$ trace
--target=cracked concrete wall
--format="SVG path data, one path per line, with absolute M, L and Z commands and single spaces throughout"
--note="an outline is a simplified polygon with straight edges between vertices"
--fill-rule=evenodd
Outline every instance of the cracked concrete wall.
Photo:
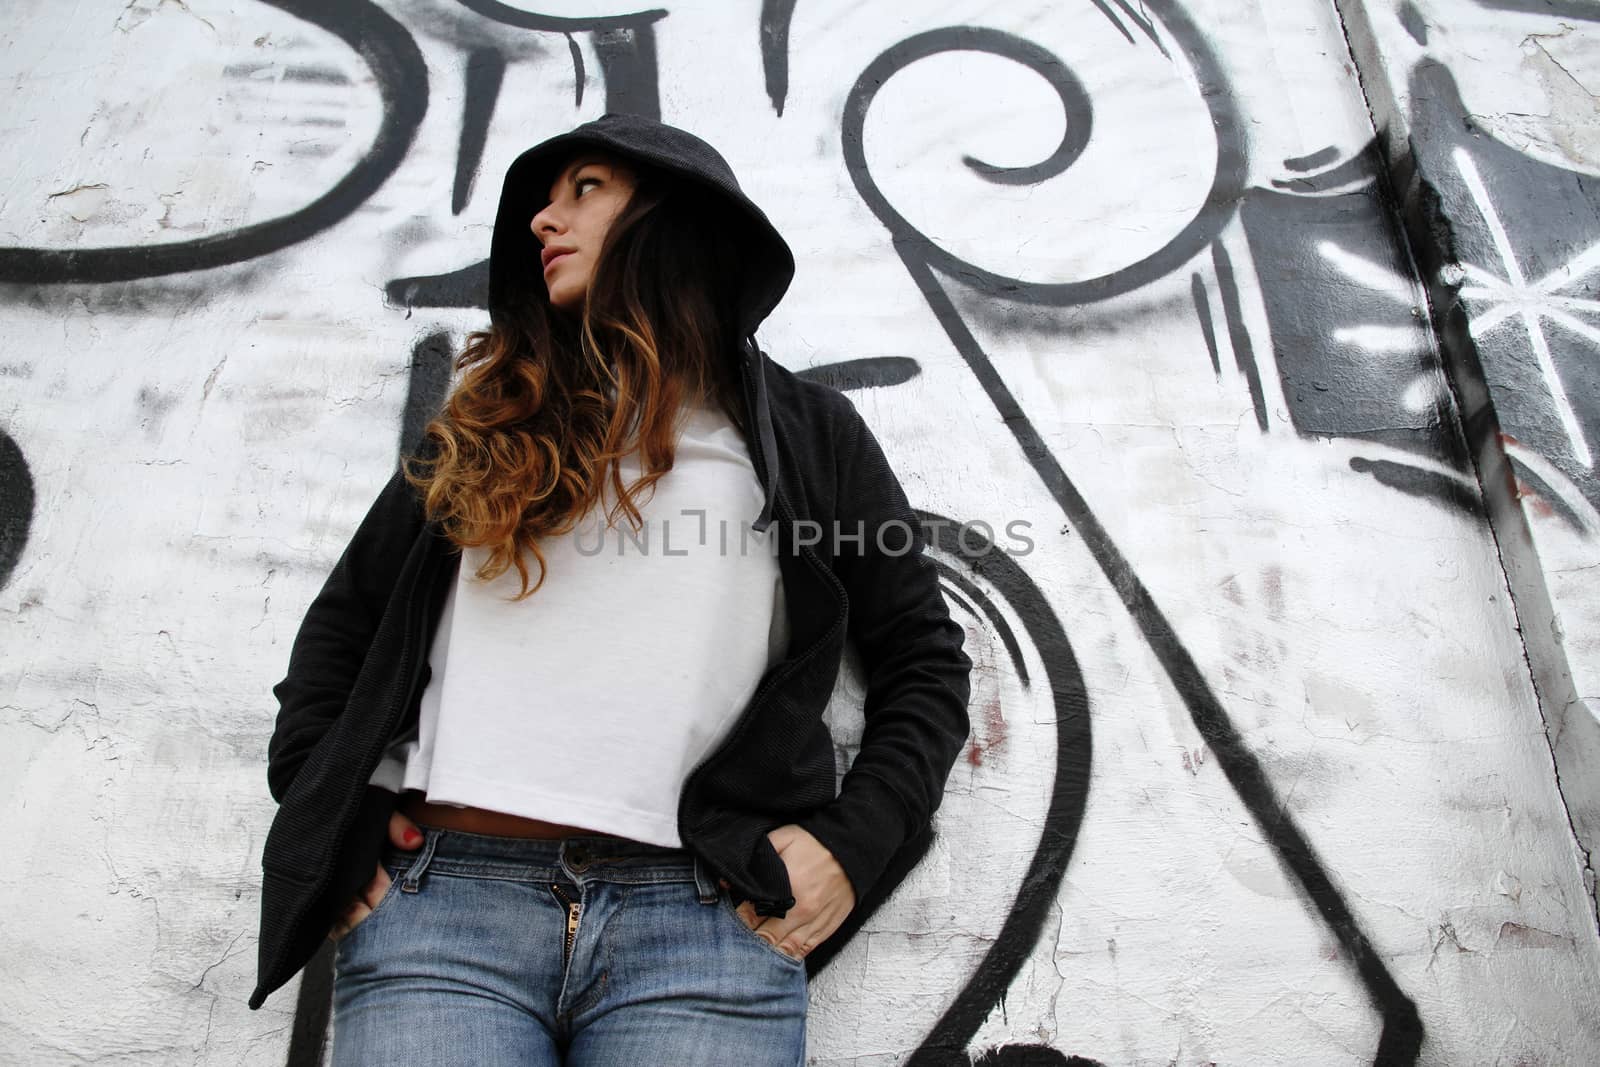
M 1600 845 L 1600 482 L 1594 466 L 1600 438 L 1600 131 L 1594 119 L 1600 82 L 1600 7 L 1590 3 L 1484 0 L 1468 5 L 1415 1 L 1343 5 L 1407 222 L 1430 292 L 1507 570 L 1570 818 L 1585 856 L 1585 879 L 1594 895 L 1593 853 Z
M 1418 274 L 1394 225 L 1374 128 L 1337 11 L 1321 0 L 1090 0 L 1076 5 L 933 3 L 897 10 L 843 3 L 522 8 L 425 0 L 299 6 L 242 0 L 24 1 L 0 31 L 11 161 L 0 194 L 0 606 L 12 627 L 0 668 L 0 800 L 15 846 L 0 878 L 0 1059 L 31 1064 L 315 1064 L 323 1046 L 317 976 L 249 1013 L 272 686 L 305 606 L 444 384 L 443 360 L 483 318 L 482 268 L 500 173 L 521 147 L 609 108 L 653 111 L 710 137 L 794 244 L 801 271 L 762 340 L 784 365 L 847 389 L 883 442 L 915 505 L 946 520 L 935 551 L 974 660 L 973 739 L 954 772 L 929 858 L 812 986 L 813 1063 L 1359 1064 L 1571 1063 L 1600 1059 L 1600 943 L 1489 510 L 1474 468 L 1484 397 L 1452 393 Z M 859 735 L 860 676 L 851 665 L 830 711 L 844 749 Z M 1539 38 L 1540 51 L 1571 69 L 1564 42 Z M 1551 142 L 1586 152 L 1577 123 Z M 1558 601 L 1572 625 L 1587 593 Z M 1529 471 L 1560 465 L 1528 448 Z

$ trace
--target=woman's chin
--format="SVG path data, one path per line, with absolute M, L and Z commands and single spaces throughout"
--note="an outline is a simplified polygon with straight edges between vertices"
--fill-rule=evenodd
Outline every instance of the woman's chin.
M 555 311 L 567 314 L 576 314 L 580 308 L 582 303 L 582 294 L 573 295 L 558 289 L 549 293 L 549 303 Z

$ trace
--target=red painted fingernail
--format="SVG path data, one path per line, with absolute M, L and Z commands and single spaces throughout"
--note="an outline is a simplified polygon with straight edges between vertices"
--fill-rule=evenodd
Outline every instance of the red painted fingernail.
M 417 831 L 413 829 L 409 829 L 404 832 L 403 837 L 405 844 L 409 846 L 414 846 L 418 844 L 422 841 L 422 835 Z

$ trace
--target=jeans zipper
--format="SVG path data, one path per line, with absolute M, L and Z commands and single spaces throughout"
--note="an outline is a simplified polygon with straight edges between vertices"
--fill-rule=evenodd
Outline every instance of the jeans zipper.
M 552 893 L 566 909 L 566 928 L 561 966 L 566 967 L 569 963 L 578 927 L 581 908 L 580 903 L 570 899 L 558 884 L 552 883 L 550 887 Z

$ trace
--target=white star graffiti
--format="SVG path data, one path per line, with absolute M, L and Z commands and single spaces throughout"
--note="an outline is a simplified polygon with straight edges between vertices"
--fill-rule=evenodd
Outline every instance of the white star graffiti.
M 1470 331 L 1476 340 L 1514 318 L 1519 318 L 1526 332 L 1576 460 L 1584 467 L 1594 467 L 1594 458 L 1553 360 L 1543 324 L 1550 322 L 1596 345 L 1600 345 L 1600 328 L 1577 317 L 1577 313 L 1600 314 L 1600 301 L 1562 295 L 1558 291 L 1600 267 L 1600 243 L 1591 246 L 1566 264 L 1531 282 L 1523 275 L 1509 237 L 1469 152 L 1458 147 L 1452 155 L 1496 246 L 1505 275 L 1502 279 L 1477 266 L 1461 265 L 1458 276 L 1468 283 L 1459 290 L 1463 299 L 1484 302 L 1490 306 L 1470 316 Z

